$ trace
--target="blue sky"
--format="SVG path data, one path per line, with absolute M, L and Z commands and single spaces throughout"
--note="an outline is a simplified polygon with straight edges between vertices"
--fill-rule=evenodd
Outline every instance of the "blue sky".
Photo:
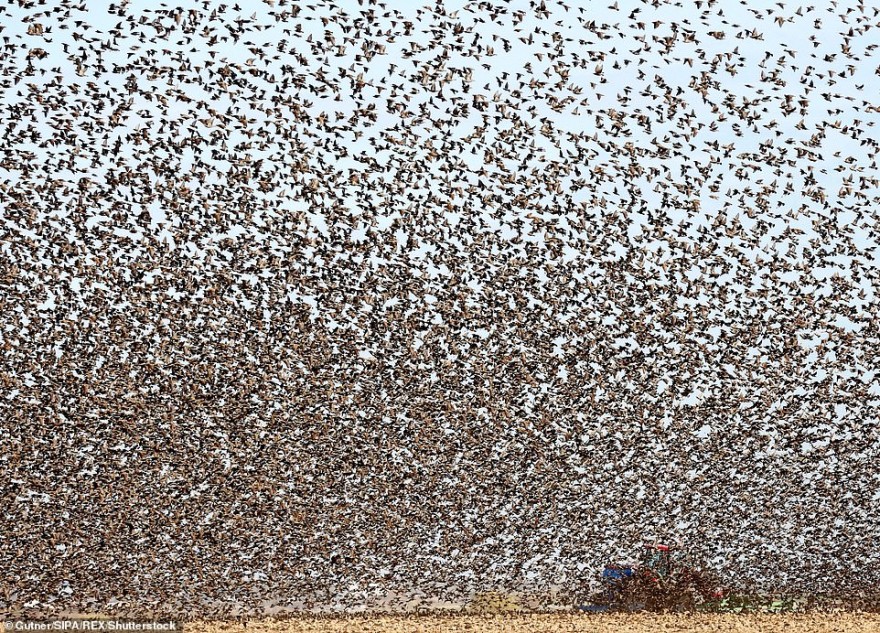
M 775 3 L 665 3 L 657 7 L 641 2 L 594 3 L 568 4 L 546 2 L 549 19 L 536 19 L 528 2 L 487 3 L 508 10 L 496 24 L 485 19 L 476 3 L 443 2 L 449 20 L 475 32 L 481 46 L 496 49 L 477 60 L 451 54 L 446 63 L 450 69 L 472 67 L 472 91 L 501 96 L 518 75 L 546 80 L 554 74 L 544 46 L 556 34 L 564 40 L 564 50 L 592 61 L 584 68 L 569 68 L 569 82 L 582 88 L 583 105 L 574 102 L 559 112 L 541 110 L 535 114 L 551 120 L 557 137 L 594 130 L 597 120 L 586 111 L 623 107 L 618 99 L 629 88 L 627 111 L 652 105 L 652 98 L 639 95 L 645 87 L 659 83 L 685 87 L 700 69 L 700 57 L 718 62 L 713 79 L 742 100 L 763 101 L 768 110 L 754 131 L 743 127 L 735 134 L 736 116 L 720 122 L 705 103 L 690 102 L 696 121 L 715 122 L 712 130 L 702 129 L 694 138 L 698 156 L 708 143 L 733 144 L 732 157 L 756 151 L 763 141 L 808 140 L 822 121 L 857 119 L 866 130 L 875 123 L 878 115 L 867 108 L 875 67 L 866 49 L 876 40 L 870 34 L 850 39 L 850 59 L 841 52 L 848 30 L 862 10 L 854 3 L 779 6 Z M 302 11 L 296 19 L 274 24 L 269 12 L 283 9 L 265 2 L 241 3 L 241 12 L 234 11 L 235 3 L 208 3 L 209 11 L 224 7 L 225 20 L 252 16 L 273 26 L 249 37 L 260 37 L 255 46 L 268 50 L 285 39 L 286 49 L 311 57 L 308 37 L 323 38 L 325 31 L 342 44 L 344 36 L 338 15 L 355 16 L 367 6 L 354 2 L 300 4 Z M 849 171 L 835 172 L 835 168 L 851 156 L 854 168 L 870 169 L 870 162 L 858 142 L 835 130 L 825 130 L 823 162 L 814 165 L 816 180 L 829 191 L 838 191 Z M 105 52 L 105 66 L 121 62 L 129 55 L 155 54 L 156 63 L 171 66 L 183 59 L 194 65 L 209 59 L 205 42 L 195 33 L 191 43 L 182 46 L 159 39 L 135 52 L 121 42 L 119 51 Z M 69 22 L 66 32 L 54 26 L 48 41 L 41 44 L 51 55 L 44 65 L 59 66 L 65 82 L 84 83 L 92 77 L 77 77 L 77 63 L 59 50 L 65 42 L 73 52 L 83 45 L 71 36 L 82 29 Z M 777 92 L 798 99 L 804 95 L 798 78 L 808 73 L 818 83 L 804 116 L 783 116 L 779 109 L 779 97 L 760 76 L 778 72 Z M 400 57 L 411 38 L 400 37 L 362 71 L 366 83 L 387 76 L 391 63 L 402 69 L 410 63 Z M 112 2 L 84 2 L 87 10 L 70 14 L 91 26 L 90 32 L 102 39 L 120 18 L 107 12 Z M 152 19 L 159 8 L 203 11 L 198 3 L 172 4 L 136 1 L 127 4 L 127 14 Z M 411 20 L 416 34 L 426 25 L 431 4 L 399 3 L 395 8 L 405 20 Z M 244 65 L 256 57 L 244 42 L 228 43 L 217 58 Z M 701 35 L 696 43 L 677 43 L 673 52 L 664 56 L 656 40 L 672 35 L 674 29 L 681 33 L 691 30 Z M 341 100 L 314 98 L 311 110 L 349 113 L 355 104 L 343 94 Z M 702 217 L 707 221 L 721 209 L 723 200 L 705 190 L 698 192 Z M 3 35 L 22 34 L 28 25 L 17 22 L 29 12 L 12 5 Z M 560 159 L 562 150 L 538 133 L 533 137 L 545 160 Z M 449 132 L 464 137 L 478 125 L 479 118 L 474 110 L 470 116 L 456 121 Z M 354 64 L 357 47 L 349 45 L 345 54 L 326 64 L 330 73 Z M 748 175 L 756 184 L 773 182 L 772 169 L 766 167 Z M 665 133 L 661 123 L 640 139 L 634 126 L 633 143 L 644 143 Z M 602 40 L 582 26 L 588 20 L 607 27 Z M 101 76 L 111 87 L 121 88 L 126 78 L 108 73 Z M 602 66 L 605 82 L 592 87 L 596 65 Z M 732 172 L 721 180 L 721 193 L 737 182 Z M 125 125 L 134 130 L 145 121 L 131 115 Z M 657 206 L 659 198 L 650 198 L 652 187 L 643 187 L 648 205 Z M 789 197 L 789 206 L 812 205 L 810 200 Z M 374 130 L 396 123 L 386 114 Z M 300 35 L 282 32 L 294 24 L 303 27 Z M 414 102 L 432 97 L 429 85 Z M 804 218 L 794 225 L 809 232 L 809 221 Z M 684 161 L 672 160 L 665 163 L 672 172 Z M 703 20 L 697 8 L 711 6 Z M 802 190 L 796 174 L 794 184 L 795 195 Z M 876 246 L 873 240 L 863 235 L 864 245 Z M 37 87 L 51 75 L 32 80 Z M 464 156 L 474 167 L 479 157 Z M 705 34 L 724 32 L 723 40 Z M 753 219 L 739 215 L 748 228 Z M 488 130 L 488 140 L 502 130 Z M 522 21 L 516 21 L 516 11 L 523 11 Z M 427 43 L 426 58 L 431 57 L 431 45 Z M 773 121 L 773 132 L 763 127 Z M 433 34 L 421 33 L 424 42 Z M 519 40 L 532 37 L 532 45 Z M 827 86 L 818 78 L 824 72 Z M 836 73 L 828 82 L 827 71 Z M 359 143 L 366 148 L 366 136 Z

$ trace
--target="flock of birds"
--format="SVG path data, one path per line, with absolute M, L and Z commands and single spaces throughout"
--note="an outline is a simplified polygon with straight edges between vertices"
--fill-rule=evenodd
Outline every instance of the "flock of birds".
M 577 592 L 608 559 L 632 553 L 643 538 L 675 538 L 727 581 L 761 588 L 857 595 L 880 582 L 880 427 L 878 423 L 878 152 L 880 11 L 871 4 L 620 0 L 609 6 L 547 0 L 408 3 L 306 1 L 152 3 L 122 0 L 103 8 L 77 0 L 18 0 L 0 7 L 0 458 L 2 513 L 0 611 L 164 610 L 200 615 L 282 608 L 418 607 L 488 589 Z

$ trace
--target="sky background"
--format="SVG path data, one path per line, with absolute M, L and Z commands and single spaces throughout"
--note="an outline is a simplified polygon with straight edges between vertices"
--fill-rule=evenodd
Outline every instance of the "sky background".
M 670 86 L 686 86 L 696 73 L 693 61 L 718 59 L 718 72 L 712 78 L 740 99 L 759 103 L 768 110 L 752 130 L 732 116 L 695 135 L 697 157 L 710 143 L 733 144 L 731 156 L 742 157 L 769 139 L 782 146 L 808 141 L 820 123 L 857 119 L 869 135 L 877 119 L 870 88 L 877 75 L 870 53 L 877 41 L 869 31 L 863 37 L 846 38 L 856 19 L 872 12 L 855 2 L 779 5 L 773 2 L 700 3 L 688 2 L 661 3 L 657 7 L 642 2 L 546 4 L 550 19 L 538 19 L 530 2 L 486 3 L 507 12 L 497 24 L 483 18 L 478 3 L 446 2 L 441 4 L 454 22 L 478 35 L 481 45 L 495 48 L 494 55 L 482 55 L 477 64 L 452 50 L 446 63 L 451 69 L 469 67 L 473 89 L 490 96 L 518 75 L 539 78 L 554 65 L 541 51 L 550 38 L 534 34 L 535 27 L 558 33 L 572 53 L 588 60 L 602 56 L 603 82 L 591 88 L 596 64 L 570 70 L 569 83 L 586 88 L 581 96 L 588 105 L 572 104 L 558 112 L 542 108 L 537 114 L 551 120 L 557 132 L 552 140 L 535 134 L 540 160 L 560 160 L 567 145 L 554 142 L 561 137 L 600 129 L 588 109 L 621 107 L 618 98 L 629 88 L 629 110 L 657 104 L 639 92 L 659 80 Z M 356 2 L 336 2 L 331 5 L 303 3 L 296 23 L 302 33 L 284 33 L 289 24 L 276 24 L 252 36 L 256 42 L 225 42 L 219 56 L 242 65 L 255 59 L 254 46 L 267 51 L 286 41 L 285 51 L 310 55 L 309 37 L 344 41 L 337 15 L 355 16 L 369 5 Z M 88 1 L 72 12 L 66 31 L 55 27 L 41 44 L 66 82 L 84 84 L 90 77 L 78 76 L 75 55 L 63 54 L 62 44 L 72 53 L 83 45 L 72 38 L 88 24 L 90 34 L 103 40 L 120 18 L 107 10 L 113 3 Z M 825 130 L 823 162 L 813 168 L 815 180 L 827 191 L 838 191 L 850 170 L 871 168 L 864 147 L 840 130 Z M 404 69 L 412 64 L 399 56 L 414 40 L 431 49 L 430 38 L 436 35 L 424 27 L 431 4 L 401 3 L 393 8 L 413 24 L 414 38 L 399 37 L 362 69 L 367 83 L 388 75 L 390 65 Z M 122 44 L 103 53 L 107 68 L 136 56 L 155 56 L 157 62 L 199 64 L 209 58 L 208 49 L 195 33 L 191 41 L 181 46 L 172 38 L 157 37 L 133 50 Z M 690 231 L 710 222 L 725 205 L 724 191 L 741 183 L 732 170 L 720 168 L 719 192 L 697 190 L 700 210 Z M 267 3 L 207 3 L 208 11 L 220 11 L 225 20 L 249 18 L 272 25 L 274 6 Z M 778 104 L 783 95 L 802 98 L 804 74 L 822 84 L 829 71 L 835 73 L 826 87 L 817 89 L 803 115 L 783 116 Z M 152 18 L 159 11 L 182 12 L 203 9 L 197 4 L 134 2 L 125 4 L 128 14 Z M 656 39 L 670 35 L 674 29 L 726 34 L 724 38 L 704 37 L 689 45 L 679 42 L 672 53 L 664 54 Z M 355 99 L 343 92 L 312 99 L 310 111 L 352 113 Z M 814 237 L 806 214 L 798 220 L 771 219 L 774 225 L 760 246 L 780 248 L 786 243 L 773 239 L 789 224 L 806 232 L 801 241 Z M 4 37 L 20 35 L 27 31 L 27 9 L 11 4 L 6 9 Z M 382 110 L 373 130 L 359 139 L 345 138 L 353 153 L 370 149 L 368 138 L 399 122 Z M 480 122 L 477 110 L 467 116 L 456 120 L 443 132 L 464 139 Z M 796 209 L 804 204 L 819 214 L 794 172 L 794 195 L 786 198 L 786 206 Z M 328 67 L 331 72 L 350 67 L 359 49 L 346 44 L 344 54 L 334 57 Z M 655 124 L 650 134 L 633 127 L 632 143 L 645 143 L 664 134 L 663 124 Z M 757 185 L 776 181 L 769 165 L 760 165 L 748 175 Z M 697 121 L 714 120 L 710 106 L 695 99 L 688 103 Z M 856 230 L 857 243 L 870 259 L 877 242 L 863 230 Z M 118 132 L 149 126 L 149 121 L 131 112 Z M 644 186 L 644 204 L 655 209 L 662 202 L 650 186 Z M 123 89 L 126 74 L 101 76 L 109 88 Z M 584 21 L 606 26 L 606 40 L 584 31 Z M 426 103 L 434 93 L 422 85 L 411 104 Z M 855 215 L 843 205 L 837 216 L 840 222 L 851 223 Z M 686 160 L 674 157 L 664 163 L 674 173 Z M 480 165 L 481 156 L 462 156 L 472 169 Z M 760 77 L 773 73 L 779 76 L 775 89 Z M 49 73 L 27 82 L 39 86 L 53 75 Z M 754 220 L 740 212 L 740 221 L 749 229 Z M 183 104 L 172 104 L 169 114 L 184 113 Z M 341 170 L 355 165 L 355 158 L 337 165 Z M 632 215 L 633 231 L 638 231 L 639 214 Z M 162 225 L 162 210 L 153 208 L 158 224 Z M 851 59 L 840 53 L 847 41 Z M 392 5 L 372 9 L 380 16 Z M 877 196 L 877 187 L 868 187 L 866 195 Z M 5 99 L 14 100 L 15 92 L 5 90 Z M 849 165 L 847 170 L 834 171 L 839 164 Z M 846 255 L 839 255 L 839 264 L 846 265 Z M 779 201 L 782 188 L 769 201 Z M 487 139 L 501 131 L 489 129 Z M 675 222 L 683 219 L 670 209 Z M 637 38 L 646 38 L 647 51 Z M 521 22 L 512 16 L 522 10 Z M 253 161 L 264 156 L 254 151 Z M 820 277 L 831 272 L 817 269 Z

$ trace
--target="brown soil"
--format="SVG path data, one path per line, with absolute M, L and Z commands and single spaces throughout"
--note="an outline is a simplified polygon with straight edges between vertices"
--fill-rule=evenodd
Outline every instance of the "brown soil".
M 245 624 L 238 622 L 191 622 L 184 629 L 190 633 L 456 633 L 464 632 L 483 633 L 617 633 L 624 631 L 639 633 L 670 632 L 733 633 L 877 633 L 880 629 L 880 614 L 833 613 L 780 614 L 736 614 L 573 614 L 481 615 L 356 616 L 334 618 L 324 617 L 305 617 L 283 620 L 251 620 Z

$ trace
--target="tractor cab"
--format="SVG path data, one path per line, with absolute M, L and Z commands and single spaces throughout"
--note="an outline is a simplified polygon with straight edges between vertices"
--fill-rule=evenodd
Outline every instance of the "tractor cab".
M 650 570 L 660 578 L 665 578 L 669 576 L 672 571 L 672 565 L 671 554 L 674 549 L 672 546 L 657 544 L 644 544 L 643 549 L 642 558 L 640 562 L 642 567 Z

